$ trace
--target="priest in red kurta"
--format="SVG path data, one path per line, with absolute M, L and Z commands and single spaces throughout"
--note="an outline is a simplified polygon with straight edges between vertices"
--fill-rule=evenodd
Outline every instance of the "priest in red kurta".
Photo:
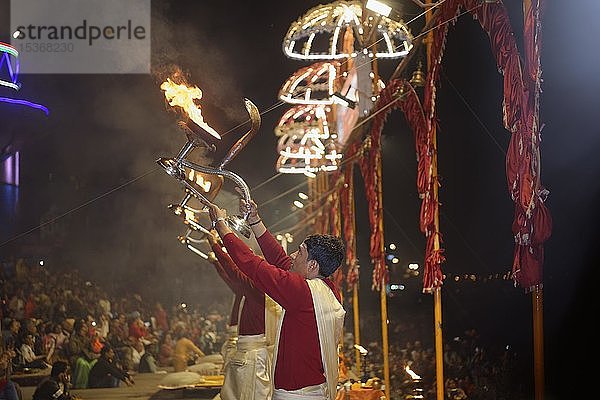
M 241 207 L 249 206 L 250 212 L 248 221 L 252 228 L 263 253 L 264 259 L 254 254 L 252 250 L 232 232 L 225 222 L 226 212 L 214 204 L 210 209 L 210 216 L 230 255 L 239 269 L 249 277 L 257 288 L 265 292 L 285 310 L 279 323 L 274 350 L 274 400 L 307 398 L 329 400 L 335 398 L 338 373 L 338 357 L 337 346 L 340 340 L 345 312 L 341 304 L 339 291 L 329 277 L 342 263 L 345 253 L 344 243 L 339 238 L 329 235 L 312 235 L 306 238 L 295 252 L 288 256 L 280 245 L 267 230 L 257 213 L 256 205 L 252 203 Z
M 265 334 L 265 293 L 256 288 L 253 283 L 243 272 L 239 270 L 232 258 L 223 250 L 222 245 L 217 239 L 216 234 L 210 233 L 208 238 L 216 259 L 214 264 L 221 276 L 236 295 L 236 299 L 243 299 L 239 304 L 239 315 L 231 315 L 231 320 L 238 320 L 238 334 L 234 349 L 230 349 L 225 361 L 224 382 L 220 394 L 221 400 L 237 400 L 241 399 L 256 400 L 271 400 L 273 387 L 271 377 L 271 358 L 267 349 L 267 344 Z M 237 311 L 235 304 L 232 313 Z

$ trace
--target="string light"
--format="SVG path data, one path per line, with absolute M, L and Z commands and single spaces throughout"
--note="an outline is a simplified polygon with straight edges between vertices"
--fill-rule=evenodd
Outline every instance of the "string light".
M 0 52 L 2 52 L 10 54 L 16 58 L 19 56 L 19 52 L 12 46 L 6 43 L 2 42 L 0 42 Z
M 48 108 L 40 104 L 35 103 L 25 100 L 16 99 L 4 97 L 0 97 L 0 102 L 4 102 L 6 103 L 22 105 L 26 106 L 43 111 L 46 115 L 49 115 L 49 111 Z
M 5 86 L 11 88 L 15 90 L 19 90 L 20 89 L 20 85 L 11 82 L 3 81 L 5 80 L 0 80 L 0 85 Z

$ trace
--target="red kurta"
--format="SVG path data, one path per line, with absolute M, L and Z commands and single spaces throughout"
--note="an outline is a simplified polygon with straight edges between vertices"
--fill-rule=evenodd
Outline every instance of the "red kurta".
M 286 310 L 281 330 L 274 381 L 276 389 L 295 390 L 325 382 L 324 370 L 321 356 L 316 319 L 310 290 L 304 276 L 288 271 L 293 261 L 268 231 L 257 239 L 265 258 L 255 255 L 249 247 L 234 234 L 228 234 L 223 238 L 223 242 L 235 263 L 254 283 L 257 288 L 265 292 Z M 331 280 L 324 280 L 339 300 L 339 292 Z
M 265 300 L 264 293 L 256 288 L 253 283 L 236 265 L 229 254 L 225 253 L 219 245 L 215 244 L 212 248 L 220 264 L 227 275 L 226 281 L 237 297 L 232 310 L 231 320 L 237 321 L 238 323 L 238 335 L 256 335 L 265 333 Z M 234 319 L 233 313 L 237 313 L 236 302 L 238 307 L 241 296 L 245 296 L 241 314 L 238 321 L 236 315 Z
M 218 274 L 232 291 L 235 297 L 230 314 L 229 326 L 238 326 L 238 318 L 240 302 L 242 297 L 241 295 L 237 293 L 236 288 L 230 279 L 227 273 L 218 258 L 215 262 L 212 262 Z M 212 248 L 216 256 L 216 249 L 221 247 L 217 245 L 211 245 Z

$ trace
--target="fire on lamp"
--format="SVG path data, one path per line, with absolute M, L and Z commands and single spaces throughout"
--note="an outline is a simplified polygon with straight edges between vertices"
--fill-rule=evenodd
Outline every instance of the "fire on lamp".
M 361 355 L 366 356 L 368 354 L 368 350 L 366 349 L 362 346 L 358 344 L 354 344 L 354 348 L 359 351 Z
M 413 371 L 412 370 L 409 366 L 410 365 L 406 365 L 405 368 L 405 370 L 413 380 L 420 380 L 421 378 L 420 376 Z
M 183 84 L 177 84 L 167 77 L 167 81 L 163 82 L 160 87 L 165 92 L 165 96 L 170 105 L 174 107 L 178 106 L 182 108 L 193 122 L 217 139 L 222 139 L 218 132 L 208 125 L 204 120 L 201 109 L 194 100 L 200 100 L 202 97 L 202 92 L 197 86 L 189 87 Z

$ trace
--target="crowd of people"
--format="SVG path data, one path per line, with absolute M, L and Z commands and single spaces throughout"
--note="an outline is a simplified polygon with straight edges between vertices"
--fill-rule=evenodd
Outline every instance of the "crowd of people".
M 215 206 L 210 212 L 216 228 L 209 238 L 215 255 L 211 260 L 235 296 L 234 307 L 228 311 L 226 304 L 205 308 L 178 303 L 165 308 L 160 302 L 145 301 L 135 293 L 113 295 L 83 278 L 76 269 L 66 272 L 50 271 L 42 265 L 14 259 L 4 263 L 0 271 L 0 317 L 2 330 L 0 356 L 0 399 L 22 400 L 19 387 L 10 377 L 15 374 L 46 370 L 48 376 L 39 386 L 33 399 L 40 400 L 43 393 L 57 387 L 68 400 L 68 388 L 96 388 L 135 384 L 133 376 L 137 372 L 156 372 L 168 367 L 177 372 L 185 371 L 199 357 L 221 353 L 230 344 L 228 359 L 242 358 L 246 361 L 253 360 L 254 372 L 246 376 L 231 363 L 225 369 L 225 381 L 222 398 L 237 398 L 235 391 L 245 390 L 247 382 L 264 380 L 264 388 L 256 390 L 253 398 L 285 399 L 299 394 L 331 399 L 336 390 L 339 371 L 352 371 L 355 365 L 354 339 L 347 332 L 340 354 L 336 345 L 336 337 L 341 336 L 344 314 L 339 293 L 328 278 L 343 261 L 344 247 L 339 239 L 328 235 L 311 235 L 289 256 L 269 233 L 258 215 L 256 204 L 251 204 L 250 224 L 264 256 L 256 256 L 226 225 L 226 212 Z M 464 335 L 444 344 L 445 394 L 451 400 L 520 398 L 510 383 L 513 360 L 509 351 L 490 355 L 479 342 L 477 331 L 469 330 Z M 390 372 L 394 399 L 404 399 L 416 395 L 435 400 L 435 354 L 432 346 L 424 346 L 418 337 L 412 337 L 398 323 L 390 325 Z M 369 339 L 367 334 L 363 339 L 369 354 L 362 360 L 364 369 L 351 375 L 357 380 L 383 376 L 383 355 L 378 341 Z M 277 301 L 281 307 L 277 325 L 269 334 L 269 322 L 265 315 L 265 297 Z M 263 365 L 266 369 L 257 372 L 256 365 Z M 239 323 L 239 333 L 230 329 Z M 275 349 L 268 355 L 267 346 Z M 419 375 L 410 377 L 408 370 Z
M 0 319 L 1 323 L 0 358 L 0 399 L 21 399 L 19 387 L 11 377 L 17 375 L 34 373 L 51 377 L 65 372 L 56 372 L 68 366 L 72 388 L 115 387 L 121 384 L 134 385 L 133 375 L 138 372 L 160 372 L 162 368 L 172 367 L 174 371 L 183 371 L 199 357 L 219 351 L 218 342 L 224 340 L 219 334 L 225 332 L 225 322 L 219 309 L 203 310 L 178 303 L 166 311 L 160 302 L 147 303 L 134 293 L 112 296 L 98 286 L 82 278 L 77 270 L 66 272 L 50 271 L 42 265 L 20 259 L 3 261 L 0 271 Z
M 492 347 L 484 342 L 476 329 L 467 329 L 459 336 L 444 338 L 443 351 L 444 392 L 447 400 L 476 400 L 527 399 L 526 391 L 517 375 L 520 366 L 517 352 L 509 346 Z M 433 343 L 422 340 L 422 333 L 431 327 L 424 322 L 422 327 L 413 322 L 393 321 L 389 321 L 389 359 L 391 387 L 391 395 L 393 399 L 406 399 L 416 395 L 422 395 L 424 399 L 433 400 L 437 398 L 436 389 L 436 357 Z M 361 371 L 357 371 L 358 378 L 364 381 L 368 378 L 384 376 L 383 365 L 383 352 L 375 330 L 364 329 L 361 333 L 367 353 L 361 360 Z M 344 356 L 349 365 L 354 365 L 356 353 L 353 347 L 354 340 L 352 333 L 347 332 L 344 341 Z M 365 316 L 366 321 L 361 322 L 361 326 L 376 326 L 381 323 L 376 315 Z M 411 373 L 416 374 L 416 379 Z
M 9 379 L 10 375 L 25 371 L 46 369 L 49 375 L 53 364 L 63 359 L 72 373 L 74 388 L 108 386 L 117 386 L 117 381 L 102 382 L 91 374 L 89 364 L 105 359 L 110 360 L 123 372 L 121 383 L 133 384 L 132 372 L 152 372 L 179 364 L 177 369 L 181 370 L 194 361 L 194 355 L 218 353 L 227 335 L 227 305 L 211 306 L 211 312 L 202 313 L 190 306 L 184 308 L 178 303 L 167 312 L 159 302 L 150 307 L 136 294 L 118 297 L 110 296 L 99 287 L 84 280 L 76 270 L 54 275 L 38 264 L 17 260 L 13 267 L 0 269 L 2 333 L 0 364 L 0 373 L 4 377 L 0 384 L 0 390 L 18 396 L 18 387 Z M 444 344 L 444 369 L 447 399 L 490 399 L 515 398 L 515 386 L 510 384 L 514 363 L 514 354 L 509 351 L 490 352 L 480 343 L 475 330 L 469 330 L 459 338 L 452 338 Z M 432 346 L 424 346 L 418 338 L 406 334 L 396 322 L 390 324 L 390 371 L 394 399 L 402 399 L 412 394 L 415 387 L 405 369 L 407 365 L 422 377 L 417 386 L 421 388 L 426 398 L 435 399 L 435 355 Z M 377 340 L 369 340 L 366 371 L 369 377 L 383 377 L 382 351 Z M 348 368 L 353 369 L 355 354 L 350 334 L 344 345 Z M 175 357 L 178 342 L 181 349 Z M 362 379 L 362 371 L 357 371 L 357 376 Z M 121 376 L 117 371 L 112 376 Z

